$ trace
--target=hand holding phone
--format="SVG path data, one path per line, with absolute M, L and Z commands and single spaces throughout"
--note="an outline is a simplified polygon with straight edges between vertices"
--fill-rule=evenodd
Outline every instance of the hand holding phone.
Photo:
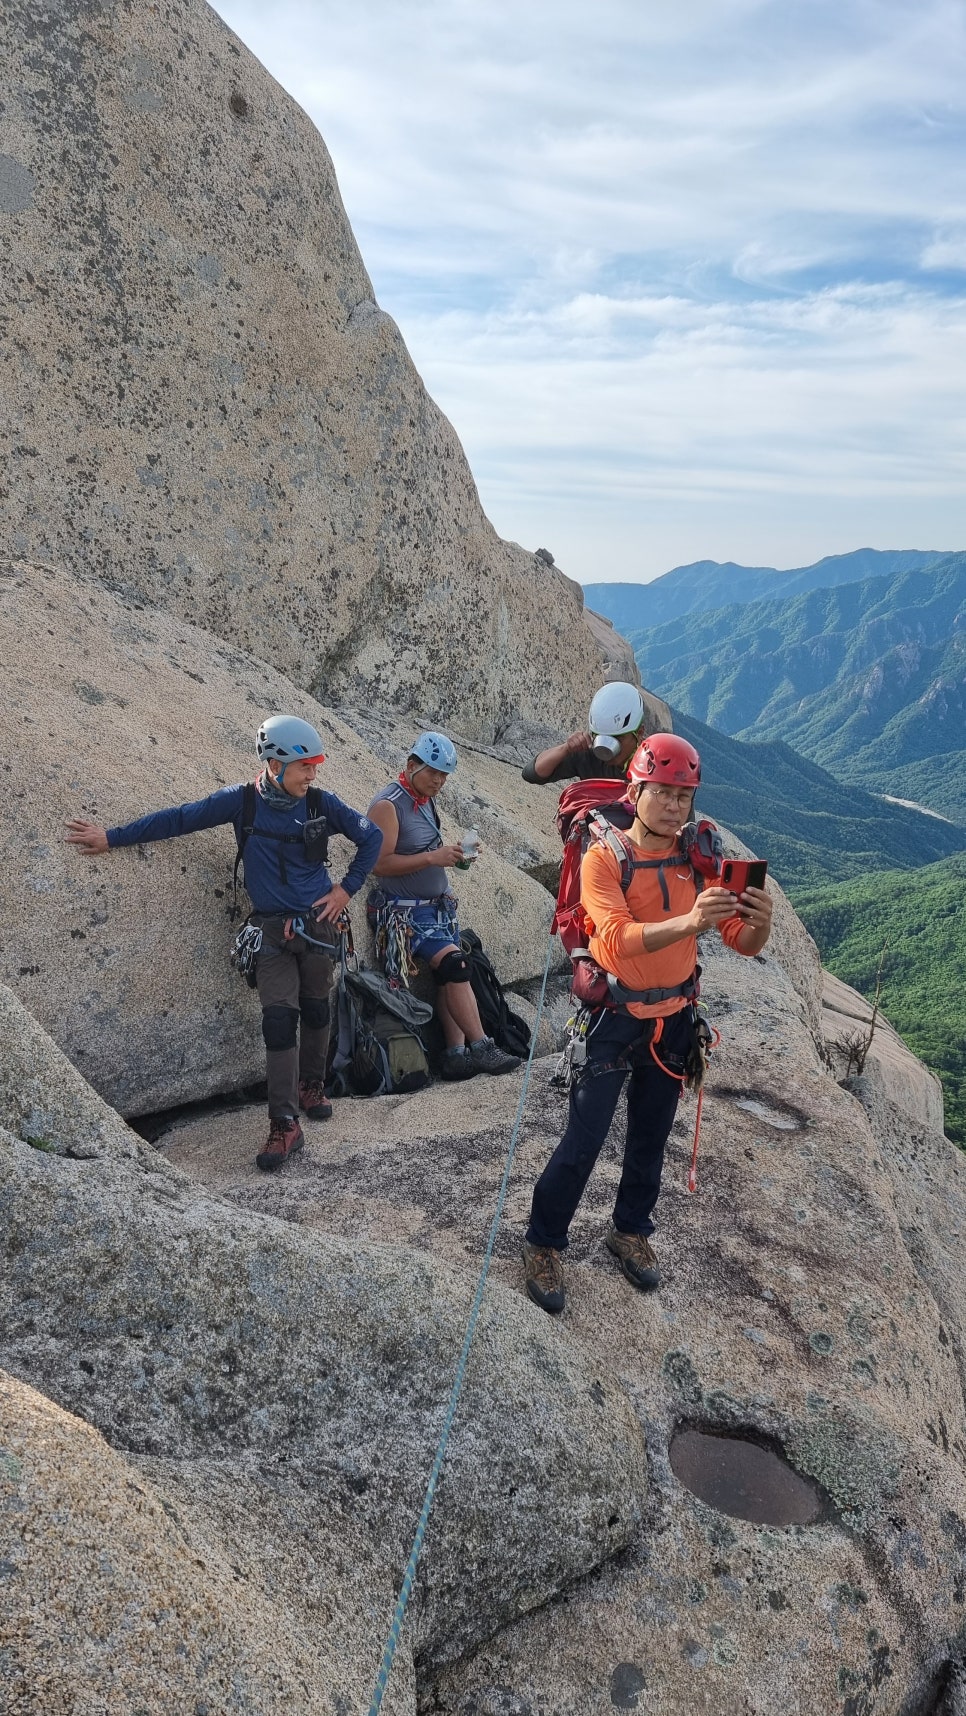
M 764 889 L 767 870 L 767 861 L 755 859 L 756 860 L 723 860 L 719 885 L 740 896 L 748 887 Z

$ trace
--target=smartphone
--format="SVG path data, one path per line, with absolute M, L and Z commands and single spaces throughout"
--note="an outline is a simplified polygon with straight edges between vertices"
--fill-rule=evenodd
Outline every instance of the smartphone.
M 767 871 L 767 861 L 759 860 L 725 860 L 722 864 L 720 885 L 739 895 L 749 886 L 761 889 L 765 888 L 765 879 Z

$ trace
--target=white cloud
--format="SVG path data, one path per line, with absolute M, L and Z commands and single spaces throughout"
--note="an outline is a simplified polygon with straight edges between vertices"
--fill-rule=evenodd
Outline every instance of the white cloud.
M 959 0 L 692 0 L 683 8 L 625 0 L 577 1 L 359 0 L 351 9 L 265 0 L 225 0 L 221 13 L 315 119 L 333 155 L 350 216 L 381 303 L 396 317 L 429 389 L 462 436 L 486 507 L 501 533 L 548 544 L 567 571 L 592 578 L 603 554 L 630 576 L 653 575 L 686 558 L 763 558 L 781 566 L 855 546 L 955 546 L 966 541 L 966 491 L 963 486 L 966 295 L 954 282 L 966 262 L 961 166 L 966 130 L 966 28 Z

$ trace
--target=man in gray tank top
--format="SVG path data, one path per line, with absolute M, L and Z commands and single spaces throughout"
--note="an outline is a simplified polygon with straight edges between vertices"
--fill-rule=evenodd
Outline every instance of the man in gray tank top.
M 458 762 L 452 741 L 438 733 L 422 733 L 415 742 L 400 776 L 380 791 L 369 806 L 368 817 L 383 833 L 383 845 L 374 873 L 384 884 L 369 896 L 369 908 L 388 973 L 406 981 L 410 954 L 427 962 L 436 980 L 436 1009 L 446 1045 L 442 1065 L 444 1079 L 465 1079 L 479 1072 L 502 1075 L 520 1065 L 517 1057 L 505 1053 L 485 1034 L 470 980 L 469 965 L 461 951 L 456 899 L 449 891 L 447 868 L 465 859 L 460 844 L 444 844 L 434 798 Z

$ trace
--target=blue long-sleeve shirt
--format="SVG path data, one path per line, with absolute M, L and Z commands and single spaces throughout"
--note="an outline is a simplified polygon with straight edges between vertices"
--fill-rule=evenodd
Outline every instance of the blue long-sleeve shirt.
M 309 857 L 301 841 L 270 838 L 274 835 L 300 836 L 308 817 L 305 799 L 295 801 L 292 809 L 273 809 L 256 790 L 252 831 L 245 843 L 243 857 L 244 881 L 255 911 L 266 913 L 304 913 L 334 886 L 327 865 Z M 110 849 L 172 838 L 231 823 L 239 841 L 243 833 L 245 787 L 240 785 L 221 789 L 201 800 L 151 813 L 135 821 L 106 831 Z M 320 807 L 331 834 L 342 834 L 358 848 L 341 885 L 350 896 L 356 893 L 377 861 L 382 843 L 381 830 L 330 792 L 319 792 Z

